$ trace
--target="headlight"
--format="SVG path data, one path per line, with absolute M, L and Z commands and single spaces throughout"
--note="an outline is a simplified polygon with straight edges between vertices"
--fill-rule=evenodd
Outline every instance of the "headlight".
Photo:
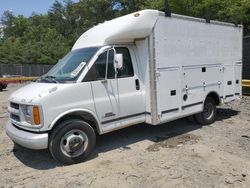
M 40 110 L 38 106 L 23 105 L 19 106 L 21 107 L 22 117 L 23 117 L 22 120 L 24 123 L 27 123 L 31 125 L 40 125 L 41 123 L 40 114 Z

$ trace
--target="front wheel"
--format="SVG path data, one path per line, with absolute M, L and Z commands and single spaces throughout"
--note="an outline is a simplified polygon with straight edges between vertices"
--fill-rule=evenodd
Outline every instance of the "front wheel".
M 207 125 L 211 124 L 215 122 L 217 112 L 216 108 L 216 104 L 213 98 L 209 97 L 208 96 L 204 103 L 204 107 L 203 112 L 199 113 L 200 114 L 195 115 L 195 118 L 198 123 L 202 125 Z
M 96 140 L 96 136 L 94 131 L 92 127 L 87 123 L 81 120 L 75 119 L 73 120 L 69 120 L 64 122 L 60 124 L 55 128 L 51 134 L 50 138 L 49 147 L 50 152 L 54 159 L 63 164 L 68 165 L 78 163 L 84 161 L 89 155 L 95 146 Z

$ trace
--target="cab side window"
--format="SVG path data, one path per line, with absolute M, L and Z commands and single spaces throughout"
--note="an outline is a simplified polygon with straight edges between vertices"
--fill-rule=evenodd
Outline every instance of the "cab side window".
M 105 80 L 106 76 L 106 72 L 107 74 L 107 78 L 110 79 L 111 79 L 115 78 L 114 61 L 114 50 L 110 50 L 105 52 L 100 55 L 94 64 L 88 72 L 84 80 L 84 82 L 95 81 L 101 80 Z
M 118 78 L 133 77 L 134 75 L 133 65 L 131 59 L 130 53 L 128 49 L 129 48 L 122 47 L 118 47 L 116 48 L 115 49 L 117 54 L 123 54 L 123 68 L 118 70 L 117 78 L 118 76 Z

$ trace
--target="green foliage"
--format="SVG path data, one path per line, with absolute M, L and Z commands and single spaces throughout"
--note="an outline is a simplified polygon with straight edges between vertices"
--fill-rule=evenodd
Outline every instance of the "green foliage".
M 211 19 L 216 20 L 234 23 L 237 24 L 244 24 L 244 34 L 249 36 L 250 32 L 250 0 L 194 0 L 169 0 L 170 7 L 172 12 L 174 13 L 191 16 L 204 18 L 204 17 L 207 12 L 211 15 Z M 146 7 L 154 8 L 159 9 L 163 8 L 164 0 L 147 0 Z
M 56 0 L 46 15 L 40 15 L 34 14 L 27 18 L 21 15 L 15 17 L 11 11 L 5 11 L 2 16 L 0 25 L 4 26 L 3 30 L 0 30 L 0 63 L 27 63 L 50 64 L 54 64 L 69 51 L 77 38 L 85 31 L 101 22 L 123 15 L 143 9 L 149 8 L 156 9 L 164 9 L 164 0 L 81 0 L 77 3 L 74 3 L 70 0 L 64 0 L 63 3 Z M 244 24 L 244 35 L 250 34 L 250 0 L 169 0 L 170 7 L 173 13 L 181 14 L 191 16 L 200 17 L 204 17 L 206 12 L 210 12 L 212 19 L 217 20 L 235 23 L 239 23 Z

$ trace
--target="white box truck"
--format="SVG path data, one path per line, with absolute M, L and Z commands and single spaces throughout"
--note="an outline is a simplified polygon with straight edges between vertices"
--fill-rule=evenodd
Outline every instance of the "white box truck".
M 153 10 L 144 10 L 115 19 L 98 25 L 89 30 L 78 39 L 70 52 L 63 58 L 44 76 L 18 90 L 11 95 L 9 101 L 10 119 L 6 126 L 7 135 L 16 143 L 25 147 L 33 149 L 49 149 L 53 157 L 58 161 L 64 164 L 70 164 L 80 162 L 86 159 L 95 146 L 96 134 L 102 134 L 140 123 L 145 123 L 153 125 L 157 125 L 184 117 L 193 115 L 200 124 L 206 125 L 214 122 L 216 117 L 216 106 L 222 103 L 229 102 L 241 98 L 242 41 L 242 26 L 215 21 L 205 22 L 207 20 L 173 14 L 169 17 L 165 16 L 164 12 Z

